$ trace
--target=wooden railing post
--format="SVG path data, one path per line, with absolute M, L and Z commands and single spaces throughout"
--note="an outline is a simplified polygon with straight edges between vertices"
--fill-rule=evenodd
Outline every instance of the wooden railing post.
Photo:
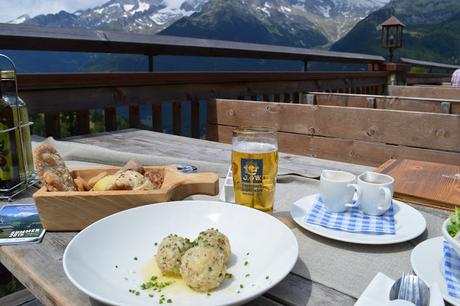
M 104 109 L 104 113 L 105 129 L 107 131 L 115 131 L 117 128 L 116 109 L 115 107 L 109 107 Z
M 139 128 L 140 126 L 140 116 L 139 105 L 130 105 L 129 108 L 129 127 L 132 128 Z
M 387 85 L 406 85 L 407 83 L 407 73 L 410 69 L 410 66 L 405 64 L 395 63 L 386 63 L 382 65 L 383 70 L 388 72 L 388 78 Z
M 48 112 L 44 114 L 45 126 L 45 133 L 48 138 L 50 136 L 56 138 L 60 138 L 61 133 L 60 120 L 60 113 L 58 112 Z
M 200 138 L 200 113 L 199 108 L 200 110 L 200 105 L 199 98 L 193 98 L 191 102 L 191 133 L 193 138 Z
M 76 112 L 77 118 L 77 124 L 76 131 L 77 135 L 80 135 L 89 134 L 90 130 L 90 115 L 89 110 L 81 110 Z
M 162 132 L 162 105 L 158 103 L 154 103 L 153 105 L 152 103 L 152 126 L 154 131 L 158 132 Z
M 173 103 L 173 133 L 176 135 L 181 135 L 182 133 L 182 103 L 181 101 L 177 101 Z

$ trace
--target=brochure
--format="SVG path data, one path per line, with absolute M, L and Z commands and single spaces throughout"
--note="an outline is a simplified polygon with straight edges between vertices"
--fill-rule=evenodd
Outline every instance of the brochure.
M 36 206 L 33 204 L 5 204 L 0 210 L 0 245 L 11 244 L 18 244 L 34 242 L 40 242 L 45 233 L 45 231 L 42 226 Z

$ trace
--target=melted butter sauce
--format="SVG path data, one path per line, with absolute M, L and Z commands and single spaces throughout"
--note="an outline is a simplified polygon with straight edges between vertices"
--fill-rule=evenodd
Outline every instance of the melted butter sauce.
M 152 276 L 158 277 L 158 281 L 163 282 L 172 282 L 172 284 L 162 289 L 162 292 L 170 294 L 182 293 L 192 293 L 199 294 L 198 292 L 194 291 L 186 285 L 184 280 L 179 276 L 164 276 L 161 272 L 157 265 L 154 257 L 150 258 L 142 268 L 141 272 L 142 282 L 148 282 Z M 147 292 L 151 290 L 144 290 Z
M 195 294 L 206 295 L 206 293 L 202 293 L 195 291 L 186 285 L 185 281 L 179 276 L 168 276 L 162 275 L 161 271 L 157 265 L 154 256 L 143 265 L 141 272 L 141 277 L 143 282 L 148 282 L 152 276 L 158 277 L 158 281 L 163 282 L 172 282 L 172 284 L 162 289 L 162 293 L 167 294 Z M 231 285 L 234 283 L 233 279 L 225 279 L 219 288 L 215 289 L 210 292 L 211 294 L 216 291 L 222 291 L 236 294 L 235 293 L 240 289 Z M 148 293 L 152 290 L 144 290 L 144 292 Z M 156 292 L 152 291 L 155 295 Z

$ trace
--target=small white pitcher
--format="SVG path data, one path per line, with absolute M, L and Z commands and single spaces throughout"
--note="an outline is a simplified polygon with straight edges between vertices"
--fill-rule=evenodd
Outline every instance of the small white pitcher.
M 320 183 L 320 194 L 324 204 L 329 211 L 337 213 L 339 212 L 343 212 L 356 205 L 352 203 L 353 197 L 356 191 L 359 199 L 360 195 L 360 189 L 358 185 L 356 185 L 356 178 L 353 174 L 343 171 L 323 170 L 321 174 Z
M 394 186 L 394 179 L 390 176 L 383 174 L 372 172 L 366 172 L 358 176 L 358 181 L 357 183 L 361 192 L 358 198 L 358 203 L 361 210 L 368 215 L 381 215 L 390 209 L 392 202 Z

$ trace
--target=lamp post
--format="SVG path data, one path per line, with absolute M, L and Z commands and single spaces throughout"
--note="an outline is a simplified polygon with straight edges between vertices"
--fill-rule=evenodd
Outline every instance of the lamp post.
M 403 32 L 404 24 L 394 16 L 392 16 L 380 25 L 382 29 L 381 36 L 381 44 L 382 48 L 386 48 L 389 50 L 389 54 L 388 61 L 393 63 L 393 53 L 394 49 L 401 48 L 402 46 Z

